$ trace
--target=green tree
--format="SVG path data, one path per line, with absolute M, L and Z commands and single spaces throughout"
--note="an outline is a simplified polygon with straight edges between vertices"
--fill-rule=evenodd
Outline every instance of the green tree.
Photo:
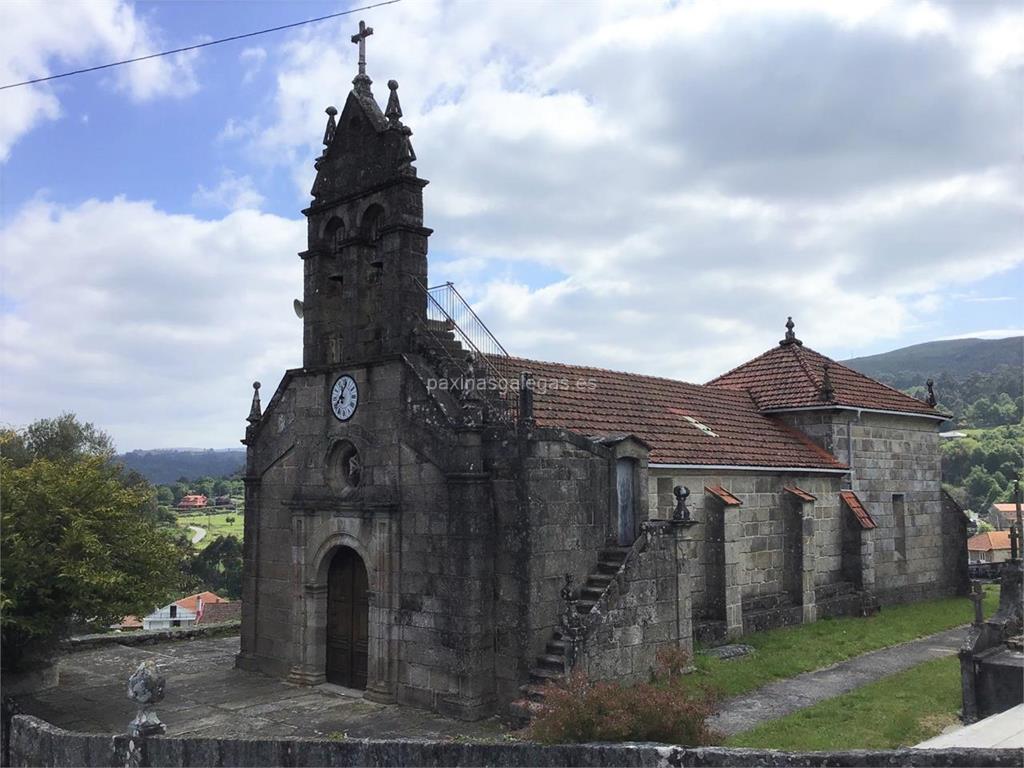
M 51 461 L 74 460 L 88 456 L 113 457 L 114 449 L 110 437 L 90 423 L 83 423 L 72 413 L 66 412 L 55 418 L 38 420 L 21 431 L 5 430 L 1 442 L 4 456 L 10 459 L 14 467 L 23 467 L 35 459 L 46 459 Z
M 237 600 L 241 598 L 241 583 L 243 556 L 241 544 L 236 536 L 218 536 L 193 558 L 191 566 L 192 572 L 206 588 L 217 593 L 221 596 Z
M 73 624 L 83 622 L 95 627 L 106 626 L 128 614 L 143 615 L 170 598 L 178 574 L 174 543 L 139 512 L 152 490 L 144 486 L 127 487 L 118 468 L 102 456 L 89 456 L 55 461 L 41 457 L 20 468 L 7 459 L 0 459 L 0 484 L 3 488 L 0 592 L 3 669 L 22 669 L 46 660 Z
M 156 489 L 157 500 L 160 505 L 171 506 L 175 503 L 174 493 L 167 485 L 159 485 Z

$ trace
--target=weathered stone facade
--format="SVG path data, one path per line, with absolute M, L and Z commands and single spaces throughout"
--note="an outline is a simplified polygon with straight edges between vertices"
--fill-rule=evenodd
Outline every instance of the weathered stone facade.
M 331 108 L 309 209 L 308 248 L 301 255 L 305 275 L 303 368 L 287 372 L 264 410 L 256 389 L 246 433 L 247 455 L 241 665 L 310 686 L 330 682 L 366 690 L 367 697 L 419 706 L 464 718 L 483 718 L 519 698 L 542 699 L 542 685 L 581 665 L 593 679 L 639 680 L 647 676 L 660 649 L 713 642 L 763 628 L 863 610 L 875 599 L 918 598 L 956 588 L 947 566 L 964 534 L 940 503 L 936 416 L 877 414 L 840 407 L 769 414 L 742 391 L 509 358 L 451 286 L 426 289 L 428 229 L 423 226 L 423 189 L 393 80 L 388 108 L 382 113 L 362 72 L 340 115 Z M 842 490 L 853 490 L 871 512 L 861 520 L 839 501 Z M 470 387 L 477 378 L 500 387 Z

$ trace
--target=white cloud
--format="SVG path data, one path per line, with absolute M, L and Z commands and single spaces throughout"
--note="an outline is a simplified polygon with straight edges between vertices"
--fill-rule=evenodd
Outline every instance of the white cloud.
M 243 83 L 251 82 L 255 76 L 261 69 L 267 57 L 267 51 L 261 47 L 247 47 L 240 52 L 239 56 L 239 60 L 244 68 Z
M 214 221 L 162 212 L 150 203 L 116 199 L 66 207 L 39 200 L 20 210 L 0 233 L 6 248 L 1 278 L 5 296 L 0 351 L 6 372 L 0 394 L 0 409 L 5 423 L 21 424 L 68 409 L 112 432 L 122 448 L 200 444 L 230 447 L 242 433 L 253 379 L 262 379 L 271 392 L 284 369 L 301 363 L 301 325 L 292 312 L 291 299 L 301 294 L 301 263 L 295 255 L 303 246 L 303 223 L 245 210 Z M 47 268 L 40 268 L 38 254 L 46 254 Z
M 122 0 L 98 0 L 94 2 L 68 2 L 49 7 L 27 0 L 6 0 L 0 20 L 0 82 L 6 84 L 44 77 L 66 69 L 95 65 L 157 52 L 163 43 L 159 30 L 136 14 L 134 7 Z M 104 77 L 117 89 L 126 92 L 132 100 L 144 101 L 163 96 L 184 97 L 196 92 L 198 85 L 193 67 L 196 51 L 125 65 L 103 73 L 84 75 L 78 77 Z M 57 119 L 61 114 L 55 84 L 43 83 L 3 91 L 0 112 L 0 162 L 6 159 L 14 143 L 40 121 Z
M 258 192 L 250 176 L 237 176 L 229 171 L 225 171 L 217 185 L 210 189 L 201 184 L 191 198 L 194 206 L 202 208 L 225 209 L 231 211 L 243 209 L 259 209 L 265 199 L 263 195 Z
M 406 122 L 413 128 L 421 175 L 433 181 L 426 194 L 434 283 L 455 273 L 506 347 L 525 355 L 632 368 L 700 381 L 773 343 L 787 314 L 796 315 L 805 341 L 823 348 L 854 348 L 934 324 L 949 286 L 964 286 L 1024 263 L 1019 224 L 1024 207 L 1016 164 L 1019 90 L 1006 24 L 1024 17 L 1012 3 L 969 12 L 958 4 L 783 1 L 756 3 L 604 3 L 508 6 L 425 2 L 381 14 L 368 52 L 370 77 L 399 79 Z M 335 45 L 333 32 L 308 28 L 281 46 L 274 113 L 252 140 L 260 155 L 288 165 L 296 182 L 296 201 L 305 199 L 328 103 L 341 104 L 354 70 L 354 47 Z M 1004 52 L 980 68 L 996 35 Z

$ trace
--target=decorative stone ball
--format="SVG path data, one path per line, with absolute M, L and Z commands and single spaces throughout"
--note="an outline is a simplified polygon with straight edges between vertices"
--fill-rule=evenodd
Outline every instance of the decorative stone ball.
M 128 680 L 128 697 L 143 706 L 155 704 L 163 700 L 165 687 L 165 678 L 159 674 L 155 661 L 147 660 L 139 664 Z
M 388 81 L 388 88 L 393 91 L 397 90 L 399 86 L 398 82 L 393 79 Z
M 335 116 L 338 114 L 338 110 L 333 106 L 329 106 L 325 109 L 325 113 L 330 116 Z

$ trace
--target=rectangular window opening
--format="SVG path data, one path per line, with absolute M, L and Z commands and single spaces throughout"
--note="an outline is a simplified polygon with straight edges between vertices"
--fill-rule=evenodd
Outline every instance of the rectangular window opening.
M 907 555 L 906 544 L 905 498 L 904 494 L 893 494 L 892 497 L 894 528 L 893 534 L 894 538 L 895 551 L 905 560 Z

